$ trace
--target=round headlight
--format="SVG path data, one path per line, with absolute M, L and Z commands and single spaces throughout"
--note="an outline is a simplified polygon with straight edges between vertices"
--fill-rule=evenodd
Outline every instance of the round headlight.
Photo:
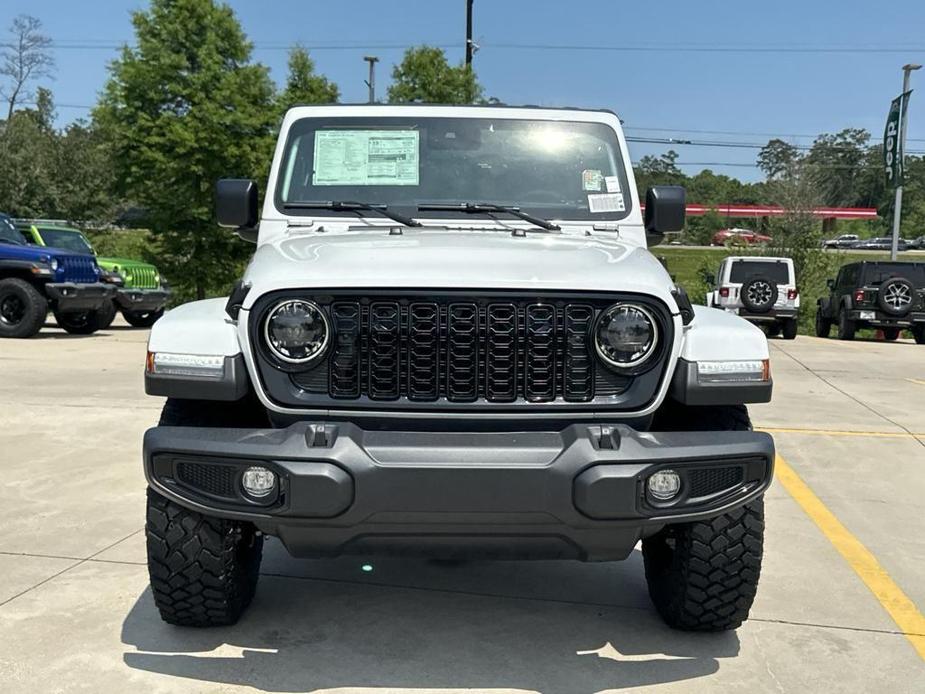
M 53 272 L 57 272 L 59 266 L 59 262 L 56 258 L 52 258 L 50 261 L 50 267 Z
M 286 363 L 303 364 L 314 359 L 322 354 L 328 342 L 329 332 L 326 317 L 320 308 L 312 302 L 301 300 L 287 300 L 276 305 L 267 316 L 264 329 L 266 343 L 274 355 Z
M 649 358 L 654 351 L 658 341 L 658 333 L 657 324 L 648 310 L 638 305 L 622 303 L 613 305 L 602 313 L 597 323 L 595 334 L 595 346 L 600 357 L 610 365 L 620 368 L 631 368 L 641 364 Z

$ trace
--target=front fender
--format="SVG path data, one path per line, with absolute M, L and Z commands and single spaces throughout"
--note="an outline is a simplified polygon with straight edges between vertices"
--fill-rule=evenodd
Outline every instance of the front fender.
M 149 353 L 188 356 L 222 357 L 220 374 L 213 373 L 197 375 L 194 367 L 171 373 L 147 368 L 145 372 L 145 387 L 148 394 L 175 398 L 201 400 L 234 401 L 243 398 L 251 389 L 234 322 L 225 312 L 227 299 L 220 298 L 187 303 L 169 311 L 155 323 L 149 336 L 148 349 Z
M 739 316 L 722 310 L 699 306 L 694 306 L 695 317 L 685 332 L 680 355 L 671 384 L 670 395 L 674 400 L 689 405 L 734 405 L 738 404 L 767 402 L 771 399 L 772 385 L 770 377 L 765 381 L 733 381 L 718 383 L 701 383 L 696 362 L 728 362 L 761 361 L 769 359 L 769 351 L 766 336 L 762 330 Z

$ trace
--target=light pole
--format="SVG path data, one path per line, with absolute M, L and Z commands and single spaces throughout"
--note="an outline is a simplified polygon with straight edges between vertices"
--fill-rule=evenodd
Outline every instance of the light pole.
M 896 186 L 895 196 L 893 226 L 891 246 L 891 260 L 897 260 L 900 228 L 903 186 L 900 178 L 900 184 Z M 899 132 L 900 143 L 898 151 L 902 154 L 904 159 L 907 125 L 907 106 L 900 111 Z M 903 68 L 903 86 L 901 94 L 905 95 L 909 91 L 910 77 L 911 72 L 922 68 L 921 64 L 905 64 Z M 899 170 L 905 173 L 904 161 L 899 161 Z
M 375 103 L 375 64 L 380 59 L 376 56 L 364 56 L 363 60 L 369 63 L 369 76 L 365 83 L 368 87 L 369 91 L 369 95 L 368 100 L 370 104 Z

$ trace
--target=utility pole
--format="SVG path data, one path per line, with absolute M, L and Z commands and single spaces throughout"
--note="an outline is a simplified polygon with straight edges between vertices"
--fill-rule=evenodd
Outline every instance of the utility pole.
M 473 0 L 466 0 L 466 45 L 465 64 L 467 69 L 471 69 L 471 65 L 474 51 L 473 50 L 473 42 L 472 38 L 473 22 L 472 14 L 473 10 Z
M 902 181 L 900 177 L 900 184 L 896 186 L 895 196 L 893 225 L 891 247 L 891 260 L 897 260 L 901 217 L 902 198 L 903 190 Z M 907 105 L 900 111 L 899 130 L 900 145 L 899 150 L 904 159 L 907 126 L 907 120 L 905 116 Z M 909 91 L 910 77 L 910 72 L 921 69 L 922 65 L 918 64 L 905 64 L 903 68 L 903 86 L 901 94 L 905 95 Z M 899 170 L 905 173 L 904 161 L 900 161 Z
M 369 92 L 368 101 L 371 104 L 375 103 L 375 64 L 380 59 L 376 56 L 364 56 L 363 60 L 369 63 L 369 76 L 365 83 L 368 87 Z

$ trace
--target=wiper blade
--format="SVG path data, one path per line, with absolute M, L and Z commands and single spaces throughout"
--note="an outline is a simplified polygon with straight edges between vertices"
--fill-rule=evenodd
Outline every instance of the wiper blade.
M 473 214 L 478 213 L 496 212 L 507 213 L 544 229 L 551 230 L 560 230 L 560 226 L 546 220 L 522 211 L 517 207 L 500 205 L 489 203 L 456 203 L 452 204 L 422 204 L 417 207 L 418 211 L 455 211 Z
M 388 209 L 388 205 L 359 202 L 355 201 L 296 201 L 284 204 L 284 209 L 323 209 L 335 211 L 366 211 L 377 212 L 401 224 L 411 227 L 418 227 L 422 226 L 421 222 Z

